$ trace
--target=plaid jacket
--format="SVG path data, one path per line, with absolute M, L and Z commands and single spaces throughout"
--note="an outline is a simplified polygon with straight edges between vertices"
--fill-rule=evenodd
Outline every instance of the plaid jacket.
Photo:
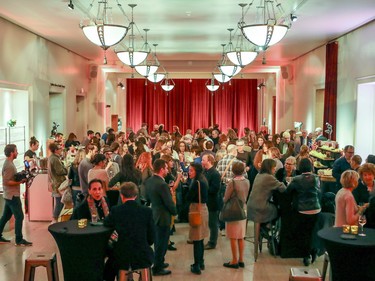
M 228 180 L 233 178 L 232 167 L 233 163 L 238 162 L 243 163 L 234 156 L 232 155 L 227 154 L 229 155 L 225 155 L 217 164 L 217 166 L 216 168 L 221 176 L 223 175 L 226 168 L 229 163 L 234 159 L 232 163 L 229 167 L 223 179 L 222 178 L 222 182 L 226 183 L 227 181 Z

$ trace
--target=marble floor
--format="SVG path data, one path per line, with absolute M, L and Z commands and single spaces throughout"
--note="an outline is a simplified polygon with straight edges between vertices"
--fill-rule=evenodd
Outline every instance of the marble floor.
M 186 243 L 189 227 L 187 223 L 176 224 L 176 232 L 170 239 L 175 242 L 177 251 L 167 251 L 166 260 L 170 265 L 171 275 L 159 277 L 153 277 L 153 280 L 159 281 L 170 280 L 176 281 L 191 280 L 196 280 L 219 281 L 223 280 L 250 281 L 254 280 L 259 281 L 288 280 L 291 267 L 303 267 L 301 259 L 282 259 L 279 257 L 275 258 L 269 254 L 265 243 L 263 247 L 263 252 L 259 254 L 258 260 L 254 264 L 253 253 L 253 244 L 250 242 L 245 242 L 245 269 L 230 269 L 223 267 L 223 263 L 230 261 L 231 257 L 230 245 L 229 241 L 226 237 L 220 236 L 216 249 L 205 251 L 205 260 L 206 268 L 201 275 L 195 275 L 190 272 L 190 265 L 193 261 L 193 249 L 192 245 Z M 49 222 L 29 222 L 25 216 L 24 229 L 24 235 L 26 239 L 33 242 L 33 247 L 14 247 L 14 231 L 4 232 L 4 237 L 13 239 L 11 244 L 0 244 L 0 281 L 14 281 L 23 280 L 24 265 L 24 261 L 32 252 L 53 251 L 57 253 L 58 257 L 58 265 L 60 280 L 63 280 L 63 273 L 58 249 L 53 238 L 47 230 Z M 39 267 L 36 271 L 35 281 L 43 281 L 47 280 L 45 268 Z M 319 257 L 318 260 L 309 268 L 315 268 L 322 269 L 323 257 Z M 248 229 L 248 233 L 253 233 L 252 223 L 249 223 Z

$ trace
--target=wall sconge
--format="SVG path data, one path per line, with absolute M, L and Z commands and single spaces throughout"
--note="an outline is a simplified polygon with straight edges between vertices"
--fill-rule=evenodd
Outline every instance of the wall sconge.
M 257 86 L 257 90 L 260 90 L 261 88 L 266 86 L 265 83 L 261 82 L 263 83 L 261 83 Z
M 121 82 L 120 81 L 117 85 L 119 88 L 120 86 L 123 91 L 125 88 L 124 84 Z
M 298 17 L 296 16 L 298 15 L 292 14 L 290 16 L 291 21 L 293 22 L 297 21 Z
M 73 5 L 72 0 L 70 0 L 69 5 L 68 3 L 68 7 L 70 10 L 74 10 L 74 3 Z

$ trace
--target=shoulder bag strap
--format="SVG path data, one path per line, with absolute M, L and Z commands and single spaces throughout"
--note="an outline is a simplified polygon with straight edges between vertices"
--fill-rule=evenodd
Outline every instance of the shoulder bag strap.
M 198 201 L 199 205 L 198 203 L 198 209 L 199 213 L 201 210 L 201 194 L 200 183 L 197 179 L 198 187 L 198 199 L 199 197 Z
M 230 166 L 235 159 L 235 156 L 228 164 L 226 167 L 226 168 L 222 176 L 221 175 L 221 180 L 222 182 Z

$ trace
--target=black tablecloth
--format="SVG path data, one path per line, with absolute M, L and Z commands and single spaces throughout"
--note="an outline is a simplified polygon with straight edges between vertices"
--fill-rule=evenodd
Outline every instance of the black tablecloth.
M 375 229 L 365 229 L 366 237 L 356 236 L 356 240 L 345 240 L 340 237 L 342 233 L 342 228 L 327 228 L 319 231 L 318 235 L 324 240 L 325 246 L 329 254 L 332 271 L 332 280 L 335 281 L 358 280 L 375 281 Z
M 50 225 L 48 229 L 54 238 L 59 248 L 61 257 L 65 281 L 102 281 L 103 279 L 104 259 L 108 240 L 113 230 L 103 226 L 92 226 L 89 221 L 87 227 L 83 228 L 78 228 L 78 220 L 73 220 L 71 221 L 63 222 Z

